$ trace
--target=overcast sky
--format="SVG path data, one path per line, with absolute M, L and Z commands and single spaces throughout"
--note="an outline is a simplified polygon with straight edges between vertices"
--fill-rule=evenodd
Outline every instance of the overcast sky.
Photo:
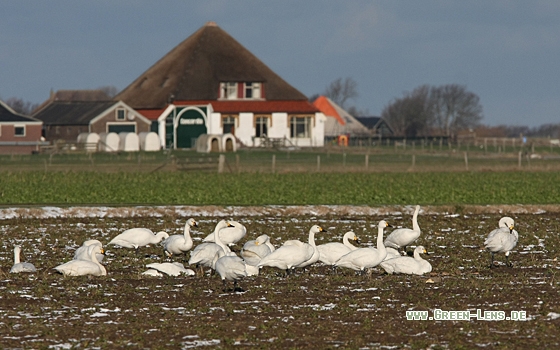
M 330 82 L 338 78 L 353 78 L 358 84 L 359 97 L 348 103 L 373 115 L 380 115 L 383 108 L 393 100 L 421 85 L 460 84 L 479 96 L 484 112 L 483 123 L 487 125 L 503 124 L 536 126 L 549 123 L 560 123 L 560 0 L 456 1 L 313 1 L 266 1 L 256 0 L 204 1 L 168 0 L 150 1 L 132 0 L 120 1 L 0 0 L 0 98 L 4 100 L 14 96 L 37 104 L 46 100 L 51 89 L 91 89 L 112 84 L 120 91 L 173 48 L 209 21 L 215 22 L 290 84 L 308 96 L 323 92 Z

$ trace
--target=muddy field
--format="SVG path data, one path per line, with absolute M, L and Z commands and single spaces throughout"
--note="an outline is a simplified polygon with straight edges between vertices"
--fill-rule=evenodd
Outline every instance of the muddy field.
M 482 243 L 502 215 L 498 210 L 479 208 L 428 208 L 420 213 L 419 222 L 423 233 L 417 242 L 427 248 L 433 272 L 426 276 L 387 275 L 378 267 L 363 276 L 342 268 L 337 275 L 328 267 L 318 264 L 287 278 L 276 269 L 264 268 L 259 276 L 246 278 L 240 284 L 244 292 L 224 292 L 218 276 L 142 277 L 146 264 L 163 260 L 161 246 L 142 247 L 138 256 L 131 250 L 108 246 L 104 263 L 109 275 L 102 277 L 63 277 L 51 269 L 72 258 L 75 249 L 85 240 L 95 238 L 105 243 L 127 228 L 140 227 L 180 234 L 188 217 L 194 216 L 201 226 L 194 232 L 195 246 L 223 218 L 236 220 L 246 225 L 248 233 L 242 243 L 266 232 L 277 247 L 288 238 L 306 240 L 309 228 L 317 223 L 329 232 L 315 236 L 317 244 L 340 240 L 345 231 L 354 230 L 361 240 L 361 246 L 375 245 L 378 221 L 384 219 L 396 227 L 411 227 L 411 207 L 382 209 L 353 208 L 307 208 L 298 211 L 272 207 L 259 211 L 201 209 L 197 211 L 128 210 L 105 209 L 93 214 L 53 208 L 16 210 L 4 215 L 0 225 L 3 239 L 0 254 L 0 348 L 100 349 L 128 347 L 141 348 L 271 348 L 275 349 L 380 348 L 558 348 L 560 341 L 559 263 L 558 258 L 560 219 L 559 211 L 525 207 L 507 214 L 516 220 L 519 242 L 511 257 L 514 268 L 504 266 L 504 255 L 496 256 L 500 266 L 489 270 L 489 254 L 483 250 Z M 464 320 L 407 320 L 406 311 L 427 311 L 430 317 L 438 316 L 437 311 L 467 311 L 482 316 Z M 13 244 L 22 244 L 24 261 L 32 262 L 40 271 L 30 275 L 8 274 L 13 262 Z M 526 317 L 523 321 L 482 319 L 484 312 L 503 311 L 505 316 Z

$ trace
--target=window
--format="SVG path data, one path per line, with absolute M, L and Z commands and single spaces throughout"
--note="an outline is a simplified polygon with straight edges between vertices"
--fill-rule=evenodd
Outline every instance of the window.
M 261 98 L 261 83 L 252 82 L 248 82 L 246 83 L 245 84 L 245 96 L 243 96 L 247 99 L 257 99 Z
M 262 91 L 262 83 L 258 82 L 221 82 L 220 85 L 220 89 L 219 98 L 228 100 L 249 99 L 261 99 L 263 94 Z
M 15 126 L 14 129 L 14 135 L 20 137 L 26 136 L 25 135 L 25 126 Z
M 290 138 L 310 138 L 311 123 L 312 117 L 291 117 L 290 122 Z
M 222 117 L 222 121 L 223 133 L 224 134 L 228 133 L 235 134 L 235 123 L 236 119 L 235 116 L 228 115 Z
M 255 125 L 256 131 L 256 137 L 261 137 L 266 136 L 268 135 L 269 119 L 268 117 L 264 116 L 257 116 Z
M 107 132 L 112 132 L 116 133 L 127 132 L 136 133 L 136 124 L 124 124 L 120 123 L 118 124 L 107 124 Z
M 125 109 L 117 109 L 116 112 L 116 120 L 125 120 L 126 118 L 126 113 Z
M 220 97 L 224 99 L 237 99 L 237 83 L 235 82 L 228 82 L 224 83 L 221 83 L 221 95 Z

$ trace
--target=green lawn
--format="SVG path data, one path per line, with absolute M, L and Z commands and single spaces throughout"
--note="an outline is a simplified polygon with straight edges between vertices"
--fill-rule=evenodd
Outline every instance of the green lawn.
M 557 204 L 560 200 L 560 172 L 453 172 L 347 173 L 285 173 L 281 174 L 247 173 L 156 172 L 152 173 L 128 172 L 105 173 L 91 172 L 50 172 L 26 171 L 22 172 L 4 172 L 0 178 L 0 205 L 20 205 L 25 204 L 48 205 L 121 205 L 125 204 L 162 205 L 384 205 L 400 205 L 419 204 L 423 205 L 464 204 Z

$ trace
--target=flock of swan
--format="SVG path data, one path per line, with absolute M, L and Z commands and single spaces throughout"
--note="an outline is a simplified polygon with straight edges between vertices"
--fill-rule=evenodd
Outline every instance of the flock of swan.
M 126 230 L 111 240 L 108 244 L 138 250 L 142 247 L 152 244 L 162 244 L 165 257 L 186 256 L 190 252 L 189 265 L 199 269 L 210 268 L 220 276 L 226 289 L 229 282 L 233 282 L 234 291 L 238 288 L 237 284 L 239 280 L 245 277 L 259 274 L 259 270 L 265 267 L 277 268 L 284 271 L 287 277 L 295 269 L 303 268 L 319 262 L 332 267 L 335 271 L 339 268 L 348 268 L 363 274 L 367 269 L 379 266 L 389 274 L 407 274 L 422 275 L 432 271 L 432 265 L 420 255 L 428 252 L 423 246 L 416 246 L 411 257 L 407 255 L 407 246 L 412 244 L 420 237 L 421 231 L 418 222 L 420 206 L 416 206 L 412 219 L 412 228 L 399 228 L 394 230 L 384 239 L 384 230 L 392 226 L 385 220 L 379 221 L 376 246 L 361 248 L 350 242 L 360 243 L 353 231 L 345 232 L 342 242 L 332 242 L 319 245 L 315 245 L 315 235 L 326 232 L 320 225 L 313 225 L 309 231 L 307 243 L 297 240 L 287 240 L 278 248 L 271 244 L 269 236 L 264 234 L 244 244 L 238 255 L 229 248 L 243 239 L 247 233 L 245 226 L 235 221 L 220 220 L 217 224 L 213 232 L 203 239 L 202 243 L 193 248 L 194 244 L 190 233 L 192 228 L 198 227 L 196 220 L 191 218 L 186 223 L 182 234 L 170 235 L 163 231 L 155 233 L 145 228 L 134 228 Z M 66 276 L 79 276 L 86 275 L 103 276 L 108 274 L 103 264 L 104 250 L 102 243 L 98 240 L 87 240 L 75 252 L 73 259 L 53 268 L 58 272 Z M 499 220 L 498 228 L 491 231 L 483 245 L 491 254 L 490 268 L 494 267 L 494 257 L 496 253 L 505 253 L 506 266 L 513 266 L 509 261 L 510 251 L 517 245 L 518 233 L 514 229 L 514 220 L 509 217 L 504 217 Z M 196 275 L 195 271 L 178 262 L 149 263 L 144 275 L 153 276 L 172 275 Z M 36 268 L 30 263 L 20 261 L 21 246 L 14 246 L 14 264 L 10 273 L 35 272 Z

